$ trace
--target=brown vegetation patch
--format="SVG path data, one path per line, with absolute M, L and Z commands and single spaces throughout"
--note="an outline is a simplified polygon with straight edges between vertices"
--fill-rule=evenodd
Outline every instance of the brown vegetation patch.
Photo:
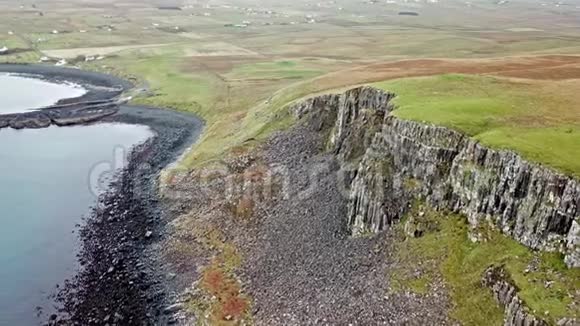
M 259 62 L 264 60 L 264 58 L 260 56 L 197 56 L 188 58 L 184 64 L 184 71 L 195 73 L 199 72 L 199 68 L 203 68 L 206 70 L 217 73 L 226 73 L 232 70 L 234 67 L 245 64 L 249 64 Z
M 470 74 L 482 74 L 498 76 L 523 78 L 539 80 L 563 80 L 580 78 L 580 56 L 554 55 L 545 56 L 511 57 L 484 59 L 417 59 L 392 61 L 367 65 L 339 71 L 324 75 L 307 82 L 308 90 L 310 94 L 359 84 L 363 84 L 401 78 L 428 76 L 453 73 Z
M 201 283 L 204 290 L 216 298 L 211 306 L 210 321 L 212 325 L 222 325 L 235 324 L 242 320 L 249 307 L 249 301 L 241 292 L 241 288 L 237 280 L 230 274 L 226 270 L 222 261 L 217 257 L 205 270 L 203 274 Z
M 194 283 L 194 287 L 186 300 L 187 311 L 199 318 L 202 323 L 212 325 L 247 325 L 252 319 L 251 312 L 252 300 L 243 290 L 237 273 L 243 261 L 238 236 L 253 218 L 257 215 L 255 211 L 262 194 L 263 184 L 269 172 L 266 166 L 261 164 L 250 146 L 238 146 L 228 153 L 227 157 L 217 165 L 216 176 L 211 174 L 212 167 L 207 167 L 205 172 L 191 173 L 188 182 L 198 189 L 189 201 L 193 208 L 189 214 L 182 215 L 175 224 L 175 228 L 170 242 L 171 248 L 165 250 L 187 266 L 197 266 L 194 278 L 189 284 Z M 198 252 L 193 253 L 183 249 L 182 247 L 199 247 Z M 210 181 L 202 179 L 201 174 L 211 175 Z
M 500 75 L 505 76 L 519 78 L 533 79 L 544 80 L 556 80 L 575 79 L 580 78 L 580 66 L 576 65 L 565 65 L 563 66 L 533 69 L 518 70 L 502 72 Z
M 287 43 L 291 44 L 304 45 L 309 45 L 316 44 L 324 40 L 322 38 L 318 38 L 312 37 L 310 38 L 296 38 L 292 39 Z
M 232 211 L 235 217 L 243 220 L 247 220 L 251 218 L 253 214 L 254 210 L 255 203 L 251 195 L 245 194 L 239 199 L 238 199 L 236 204 L 232 207 Z
M 381 64 L 371 65 L 361 69 L 368 71 L 375 71 L 380 74 L 390 75 L 391 78 L 433 75 L 448 73 L 483 74 L 508 75 L 517 72 L 521 78 L 542 79 L 562 79 L 562 75 L 556 75 L 555 72 L 564 72 L 569 71 L 571 64 L 580 64 L 580 56 L 541 56 L 539 57 L 512 57 L 489 59 L 467 60 L 437 59 L 426 59 L 398 61 Z M 532 73 L 527 76 L 526 71 L 535 71 L 541 69 L 548 69 L 554 72 L 553 74 L 538 74 Z M 580 71 L 574 70 L 565 74 L 565 78 L 580 78 Z
M 251 182 L 255 183 L 259 182 L 263 182 L 266 177 L 268 173 L 268 168 L 264 165 L 261 164 L 250 167 L 244 173 L 245 179 Z
M 265 200 L 271 193 L 271 189 L 267 188 L 272 186 L 269 182 L 269 172 L 266 166 L 260 164 L 256 164 L 249 167 L 243 171 L 232 176 L 233 185 L 233 192 L 231 200 L 226 203 L 226 207 L 239 221 L 248 222 L 255 214 L 256 201 Z
M 195 224 L 196 230 L 192 230 L 190 234 L 195 234 L 195 240 L 190 240 L 189 245 L 193 242 L 200 245 L 208 254 L 213 253 L 213 257 L 206 266 L 201 269 L 201 276 L 197 283 L 201 291 L 193 293 L 188 302 L 189 308 L 200 318 L 205 318 L 207 323 L 214 325 L 236 325 L 243 324 L 248 317 L 251 301 L 243 292 L 240 283 L 234 274 L 242 262 L 242 258 L 235 244 L 229 241 L 224 233 L 210 221 L 203 222 L 198 220 Z

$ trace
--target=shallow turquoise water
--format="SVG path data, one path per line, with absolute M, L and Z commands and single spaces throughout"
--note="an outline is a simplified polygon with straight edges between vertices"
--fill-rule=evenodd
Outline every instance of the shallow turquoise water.
M 55 286 L 74 274 L 77 266 L 75 256 L 78 243 L 75 224 L 80 223 L 96 200 L 95 183 L 103 173 L 122 166 L 121 158 L 134 145 L 142 142 L 153 135 L 148 127 L 122 124 L 99 124 L 91 126 L 57 127 L 35 130 L 0 129 L 0 325 L 34 325 L 39 323 L 35 308 L 52 303 L 46 298 L 55 291 Z M 0 101 L 9 96 L 0 89 Z

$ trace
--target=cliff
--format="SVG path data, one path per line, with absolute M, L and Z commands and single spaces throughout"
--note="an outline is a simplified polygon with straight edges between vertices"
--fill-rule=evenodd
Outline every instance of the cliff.
M 512 152 L 487 148 L 469 137 L 448 128 L 402 120 L 390 114 L 394 108 L 391 101 L 396 95 L 369 87 L 360 87 L 341 94 L 325 95 L 309 99 L 293 106 L 291 110 L 297 118 L 303 118 L 310 127 L 329 132 L 329 149 L 337 156 L 348 176 L 349 189 L 348 222 L 353 235 L 383 230 L 403 216 L 414 199 L 423 200 L 438 209 L 448 209 L 466 215 L 472 230 L 471 235 L 476 240 L 478 226 L 489 221 L 505 234 L 533 249 L 564 253 L 566 265 L 580 268 L 580 182 L 541 165 L 529 162 Z
M 518 290 L 503 268 L 492 266 L 486 270 L 482 279 L 482 285 L 490 288 L 492 291 L 495 298 L 505 309 L 505 317 L 504 326 L 510 326 L 524 325 L 535 326 L 546 326 L 549 324 L 541 319 L 533 315 L 518 296 Z M 558 324 L 567 325 L 567 319 Z

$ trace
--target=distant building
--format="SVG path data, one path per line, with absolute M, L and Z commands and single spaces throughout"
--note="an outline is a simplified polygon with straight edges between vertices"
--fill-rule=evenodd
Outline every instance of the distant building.
M 419 16 L 419 13 L 415 12 L 407 11 L 402 11 L 398 13 L 398 15 L 407 16 Z
M 157 8 L 160 10 L 172 10 L 181 11 L 182 9 L 181 7 L 175 6 L 161 6 Z

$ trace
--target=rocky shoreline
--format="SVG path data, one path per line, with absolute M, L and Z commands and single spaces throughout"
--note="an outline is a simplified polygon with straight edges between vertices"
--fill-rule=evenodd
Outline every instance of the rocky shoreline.
M 192 115 L 155 108 L 123 105 L 118 99 L 121 94 L 132 87 L 130 83 L 112 76 L 66 68 L 32 65 L 0 65 L 0 72 L 33 75 L 52 82 L 74 82 L 86 88 L 88 92 L 80 98 L 62 100 L 53 107 L 18 115 L 0 116 L 0 126 L 31 128 L 46 127 L 53 124 L 58 126 L 93 123 L 120 123 L 146 125 L 156 134 L 144 143 L 133 148 L 129 156 L 127 166 L 117 174 L 108 191 L 101 195 L 98 202 L 80 228 L 80 240 L 82 247 L 78 257 L 81 267 L 74 278 L 65 282 L 54 296 L 58 312 L 46 317 L 46 325 L 159 325 L 172 323 L 162 312 L 167 290 L 163 281 L 164 268 L 156 256 L 155 244 L 163 238 L 166 216 L 166 210 L 158 195 L 158 176 L 161 170 L 170 164 L 193 143 L 197 140 L 203 128 L 203 121 Z M 12 118 L 6 126 L 7 117 Z
M 123 92 L 133 87 L 131 83 L 116 77 L 92 72 L 88 72 L 76 69 L 41 65 L 7 64 L 0 64 L 0 72 L 14 74 L 43 80 L 54 83 L 71 83 L 81 85 L 87 92 L 80 97 L 63 99 L 54 105 L 43 108 L 33 108 L 27 112 L 11 114 L 0 114 L 0 129 L 8 127 L 16 129 L 34 128 L 35 129 L 48 127 L 52 125 L 62 126 L 69 125 L 84 124 L 100 120 L 105 117 L 116 113 L 119 106 L 127 100 L 121 98 Z
M 197 139 L 202 129 L 202 122 L 192 116 L 153 108 L 121 106 L 118 113 L 100 121 L 147 125 L 155 132 L 155 136 L 132 150 L 126 168 L 121 171 L 107 193 L 103 195 L 80 231 L 82 247 L 79 257 L 82 267 L 81 271 L 61 289 L 57 296 L 61 314 L 50 316 L 50 325 L 156 325 L 165 324 L 162 310 L 166 295 L 164 266 L 156 259 L 155 244 L 163 238 L 165 223 L 168 219 L 165 208 L 158 195 L 158 173 Z

